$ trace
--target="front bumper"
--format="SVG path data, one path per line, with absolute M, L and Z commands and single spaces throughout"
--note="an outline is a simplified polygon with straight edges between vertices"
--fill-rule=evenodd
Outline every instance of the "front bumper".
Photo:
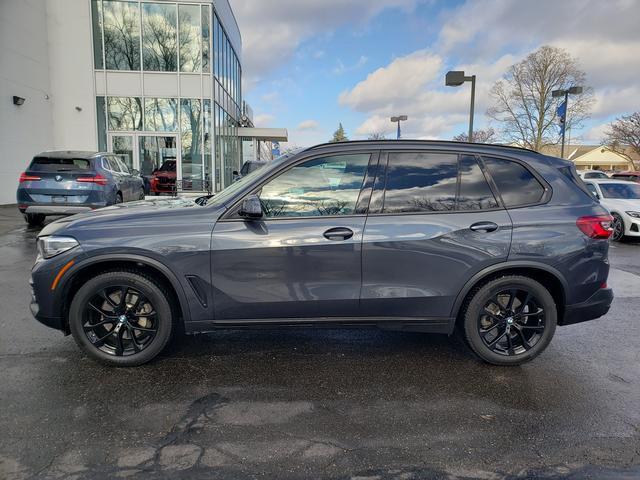
M 44 325 L 50 328 L 61 330 L 66 334 L 69 333 L 64 322 L 62 317 L 53 317 L 44 315 L 38 302 L 35 294 L 34 283 L 32 278 L 30 278 L 29 282 L 31 289 L 31 293 L 30 310 L 35 319 Z
M 604 288 L 598 291 L 584 302 L 577 304 L 566 306 L 564 317 L 558 325 L 570 325 L 596 319 L 606 314 L 609 310 L 614 297 L 612 289 Z

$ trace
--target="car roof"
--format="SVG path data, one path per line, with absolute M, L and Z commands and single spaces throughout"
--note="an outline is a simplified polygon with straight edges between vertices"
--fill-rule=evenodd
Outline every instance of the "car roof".
M 65 151 L 46 151 L 34 156 L 37 157 L 45 157 L 66 159 L 77 158 L 86 159 L 90 159 L 107 153 L 91 151 L 69 150 Z
M 296 153 L 295 157 L 300 153 L 307 153 L 337 150 L 343 149 L 348 150 L 355 150 L 363 148 L 368 148 L 385 150 L 390 148 L 408 150 L 413 148 L 420 149 L 427 147 L 446 150 L 454 149 L 461 153 L 492 155 L 513 155 L 532 163 L 541 162 L 559 167 L 574 166 L 573 162 L 555 157 L 548 156 L 526 148 L 508 145 L 490 144 L 436 140 L 428 140 L 403 139 L 399 140 L 361 140 L 341 142 L 325 143 L 308 148 Z
M 614 184 L 625 183 L 637 185 L 637 183 L 632 181 L 629 181 L 621 179 L 599 179 L 595 178 L 597 179 L 585 179 L 589 182 L 600 184 Z

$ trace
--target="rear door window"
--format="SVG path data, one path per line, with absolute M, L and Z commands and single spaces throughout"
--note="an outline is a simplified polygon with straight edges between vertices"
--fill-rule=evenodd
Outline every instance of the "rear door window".
M 389 155 L 383 213 L 400 213 L 454 211 L 456 207 L 456 201 L 458 170 L 458 154 L 427 152 L 408 152 L 396 153 L 392 152 Z
M 542 199 L 545 192 L 544 188 L 541 184 L 529 170 L 519 163 L 512 161 L 499 158 L 487 157 L 482 157 L 485 163 L 489 172 L 499 191 L 505 206 L 511 208 L 539 203 Z
M 389 153 L 383 213 L 416 213 L 488 210 L 500 207 L 475 156 L 433 152 L 405 153 Z
M 85 171 L 91 168 L 90 160 L 86 159 L 74 158 L 37 157 L 36 157 L 32 161 L 29 168 L 30 171 L 45 172 Z

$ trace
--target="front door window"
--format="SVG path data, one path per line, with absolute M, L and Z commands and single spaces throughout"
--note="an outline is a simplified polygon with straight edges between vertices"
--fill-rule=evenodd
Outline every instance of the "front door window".
M 276 218 L 281 217 L 304 217 L 350 215 L 354 213 L 359 194 L 371 154 L 354 154 L 319 158 L 307 161 L 291 168 L 264 185 L 259 194 L 266 217 Z

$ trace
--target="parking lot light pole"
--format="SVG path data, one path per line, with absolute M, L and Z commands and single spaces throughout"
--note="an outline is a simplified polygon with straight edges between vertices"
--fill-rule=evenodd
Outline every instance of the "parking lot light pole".
M 564 96 L 564 114 L 562 118 L 561 117 L 562 129 L 561 154 L 561 158 L 564 158 L 565 143 L 566 125 L 566 120 L 568 113 L 568 100 L 569 94 L 580 94 L 584 91 L 582 86 L 573 86 L 568 89 L 564 89 L 556 90 L 552 91 L 552 97 L 555 98 Z
M 446 73 L 445 82 L 445 86 L 452 86 L 456 87 L 461 85 L 466 82 L 471 82 L 471 90 L 470 113 L 469 126 L 468 141 L 473 143 L 473 129 L 474 117 L 475 93 L 476 75 L 466 76 L 464 71 L 450 71 Z
M 396 123 L 397 123 L 397 139 L 399 140 L 401 137 L 401 127 L 400 125 L 401 121 L 405 121 L 409 120 L 407 115 L 402 115 L 400 116 L 394 116 L 390 118 L 391 122 Z

